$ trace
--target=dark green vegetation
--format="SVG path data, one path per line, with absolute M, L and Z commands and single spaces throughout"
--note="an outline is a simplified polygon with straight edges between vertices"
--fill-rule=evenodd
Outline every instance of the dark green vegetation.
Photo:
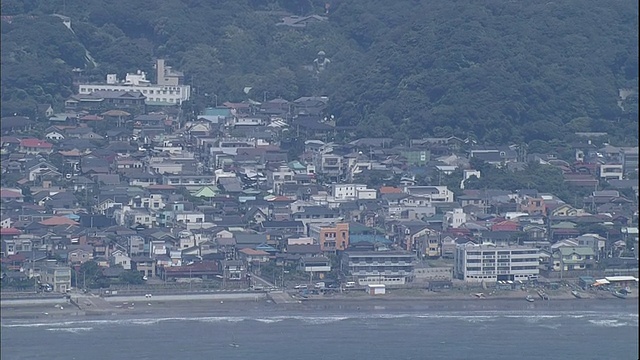
M 341 126 L 358 126 L 358 136 L 394 136 L 397 140 L 425 136 L 472 136 L 490 143 L 568 140 L 574 132 L 598 131 L 611 133 L 610 141 L 622 144 L 638 142 L 638 2 L 625 0 L 601 2 L 590 0 L 544 1 L 465 0 L 455 1 L 367 0 L 331 1 L 330 20 L 299 29 L 276 25 L 283 10 L 298 14 L 323 13 L 325 0 L 223 0 L 219 1 L 173 0 L 108 1 L 88 0 L 3 0 L 2 16 L 28 14 L 2 23 L 2 115 L 17 113 L 29 115 L 37 103 L 60 101 L 71 93 L 71 68 L 82 67 L 87 78 L 102 79 L 107 72 L 121 74 L 139 69 L 152 73 L 153 58 L 162 56 L 187 74 L 187 81 L 196 87 L 195 105 L 201 107 L 215 98 L 238 101 L 246 99 L 243 87 L 253 87 L 249 96 L 255 99 L 281 97 L 291 100 L 308 94 L 323 94 L 331 97 L 330 110 Z M 317 80 L 302 66 L 311 64 L 318 50 L 324 50 L 332 61 L 331 68 Z M 68 30 L 51 13 L 70 15 L 75 34 Z M 620 102 L 619 89 L 634 89 L 635 93 Z M 96 61 L 97 67 L 86 58 L 84 48 Z

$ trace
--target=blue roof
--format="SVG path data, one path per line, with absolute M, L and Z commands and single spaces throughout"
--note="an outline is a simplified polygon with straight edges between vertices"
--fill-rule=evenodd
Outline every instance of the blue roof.
M 203 115 L 208 116 L 221 116 L 226 117 L 230 116 L 230 109 L 224 108 L 206 108 L 204 111 Z
M 279 251 L 275 248 L 267 244 L 263 243 L 256 247 L 256 250 L 261 250 L 267 252 L 276 252 Z
M 351 244 L 355 244 L 361 242 L 377 243 L 392 244 L 391 240 L 388 239 L 381 235 L 371 235 L 359 234 L 357 235 L 350 235 L 349 238 L 349 243 Z

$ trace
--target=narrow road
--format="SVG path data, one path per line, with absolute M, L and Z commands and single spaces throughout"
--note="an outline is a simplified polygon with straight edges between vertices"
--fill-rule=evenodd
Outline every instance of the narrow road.
M 252 285 L 256 285 L 266 287 L 275 287 L 275 285 L 261 277 L 257 276 L 255 273 L 251 273 L 252 281 Z

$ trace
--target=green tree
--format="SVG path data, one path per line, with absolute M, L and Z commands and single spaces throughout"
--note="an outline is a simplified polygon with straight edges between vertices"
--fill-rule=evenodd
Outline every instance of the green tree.
M 119 278 L 120 282 L 127 284 L 135 285 L 139 285 L 144 283 L 144 281 L 143 277 L 141 273 L 135 270 L 127 270 L 120 274 Z

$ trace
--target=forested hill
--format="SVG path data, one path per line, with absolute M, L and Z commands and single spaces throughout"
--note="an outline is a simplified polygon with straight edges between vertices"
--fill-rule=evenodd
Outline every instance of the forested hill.
M 598 1 L 594 0 L 536 1 L 494 0 L 425 1 L 411 0 L 182 0 L 56 0 L 2 0 L 2 114 L 29 112 L 37 103 L 59 101 L 70 94 L 72 68 L 84 68 L 88 77 L 101 80 L 107 72 L 127 73 L 140 69 L 152 72 L 153 58 L 162 57 L 186 73 L 188 82 L 196 87 L 198 94 L 215 94 L 220 99 L 239 101 L 247 98 L 242 88 L 253 87 L 249 96 L 258 100 L 279 96 L 290 100 L 311 94 L 329 95 L 331 112 L 341 126 L 357 126 L 359 135 L 409 137 L 457 135 L 497 143 L 566 139 L 569 134 L 588 131 L 609 132 L 614 142 L 638 142 L 638 2 L 627 0 Z M 328 20 L 300 28 L 276 25 L 286 13 L 298 15 L 324 14 L 328 2 Z M 331 66 L 316 80 L 304 66 L 309 66 L 320 49 L 331 59 Z M 60 19 L 50 14 L 62 14 L 71 17 L 73 32 L 63 26 Z M 96 66 L 86 58 L 87 53 L 95 60 Z

